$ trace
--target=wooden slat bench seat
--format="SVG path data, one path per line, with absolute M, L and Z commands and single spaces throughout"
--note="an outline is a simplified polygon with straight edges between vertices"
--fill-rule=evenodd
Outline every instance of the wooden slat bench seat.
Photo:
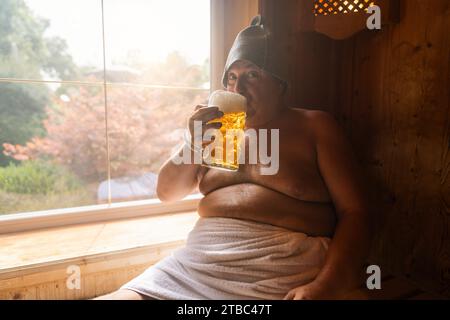
M 139 274 L 151 265 L 169 254 L 184 243 L 188 233 L 192 228 L 199 216 L 195 211 L 161 216 L 144 217 L 105 222 L 99 222 L 0 235 L 0 299 L 86 299 L 110 292 Z M 409 281 L 402 278 L 387 275 L 382 278 L 382 290 L 369 290 L 362 287 L 348 295 L 346 299 L 367 299 L 371 300 L 388 299 L 442 299 L 437 295 L 423 291 Z M 80 290 L 69 290 L 66 285 L 67 268 L 72 265 L 80 266 L 82 282 Z
M 21 299 L 39 300 L 52 299 L 87 299 L 111 292 L 184 244 L 188 233 L 194 225 L 198 217 L 197 212 L 188 212 L 156 216 L 142 217 L 104 222 L 99 222 L 27 231 L 0 235 L 0 300 Z M 66 284 L 69 275 L 67 271 L 70 266 L 80 267 L 81 284 L 79 289 L 69 289 Z
M 364 285 L 360 288 L 352 292 L 346 296 L 346 299 L 351 300 L 441 300 L 446 298 L 439 295 L 422 290 L 416 285 L 403 277 L 388 275 L 383 277 L 382 276 L 381 289 L 376 289 L 370 290 Z

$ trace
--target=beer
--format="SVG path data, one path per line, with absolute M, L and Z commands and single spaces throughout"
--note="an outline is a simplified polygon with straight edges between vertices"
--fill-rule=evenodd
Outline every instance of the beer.
M 208 149 L 203 155 L 204 161 L 208 167 L 216 168 L 233 171 L 237 171 L 239 167 L 238 159 L 240 155 L 242 142 L 244 138 L 244 132 L 247 101 L 245 97 L 239 94 L 221 90 L 217 90 L 210 95 L 208 106 L 216 106 L 225 114 L 220 118 L 211 120 L 207 123 L 221 122 L 223 126 L 219 129 L 220 134 L 216 136 L 214 142 L 207 147 Z

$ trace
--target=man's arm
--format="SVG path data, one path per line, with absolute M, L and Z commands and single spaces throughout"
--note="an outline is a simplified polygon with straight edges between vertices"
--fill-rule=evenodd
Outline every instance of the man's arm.
M 325 299 L 340 298 L 344 294 L 361 284 L 361 277 L 366 259 L 369 253 L 373 232 L 371 210 L 365 185 L 363 182 L 361 169 L 353 154 L 351 147 L 344 134 L 332 116 L 320 111 L 312 111 L 309 115 L 316 139 L 317 162 L 322 176 L 326 184 L 335 206 L 338 220 L 335 232 L 329 248 L 324 266 L 314 281 L 306 286 L 294 289 L 285 297 L 289 299 Z
M 161 168 L 159 173 L 157 187 L 157 196 L 162 201 L 175 201 L 183 198 L 194 190 L 199 184 L 199 174 L 203 169 L 203 174 L 206 169 L 199 164 L 177 164 L 172 160 L 176 157 L 183 158 L 183 151 L 187 152 L 191 152 L 190 158 L 194 163 L 194 151 L 184 143 L 182 147 L 168 160 L 164 164 Z M 224 114 L 215 106 L 197 105 L 194 112 L 188 119 L 188 126 L 192 140 L 190 144 L 194 144 L 194 126 L 195 122 L 201 122 L 202 126 L 202 137 L 204 132 L 209 129 L 219 129 L 222 124 L 219 122 L 207 124 L 208 121 L 219 118 Z M 202 141 L 203 146 L 212 142 L 210 141 Z
M 179 151 L 164 163 L 159 172 L 156 192 L 159 199 L 163 202 L 180 200 L 193 191 L 199 185 L 198 174 L 202 167 L 198 164 L 176 164 L 171 160 L 177 156 L 181 158 L 182 156 L 183 149 L 188 150 L 183 143 L 183 145 Z M 191 160 L 194 157 L 193 152 L 191 154 Z

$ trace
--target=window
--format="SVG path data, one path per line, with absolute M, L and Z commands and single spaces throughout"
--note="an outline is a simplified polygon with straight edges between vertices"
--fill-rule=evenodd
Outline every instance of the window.
M 186 119 L 196 104 L 204 102 L 209 94 L 210 16 L 210 0 L 183 1 L 179 0 L 0 0 L 0 161 L 0 215 L 23 212 L 78 207 L 140 199 L 152 199 L 156 197 L 155 190 L 159 168 L 179 142 Z

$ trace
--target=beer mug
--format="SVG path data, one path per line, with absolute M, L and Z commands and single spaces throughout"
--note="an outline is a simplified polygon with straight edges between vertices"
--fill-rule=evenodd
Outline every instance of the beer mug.
M 247 105 L 247 101 L 245 97 L 239 94 L 222 90 L 217 90 L 212 93 L 208 102 L 208 106 L 217 106 L 224 115 L 220 118 L 211 120 L 207 123 L 222 122 L 222 127 L 216 131 L 217 135 L 214 135 L 215 140 L 203 149 L 203 166 L 231 171 L 237 171 L 239 168 L 239 158 L 242 148 L 241 144 L 244 139 L 244 131 Z

